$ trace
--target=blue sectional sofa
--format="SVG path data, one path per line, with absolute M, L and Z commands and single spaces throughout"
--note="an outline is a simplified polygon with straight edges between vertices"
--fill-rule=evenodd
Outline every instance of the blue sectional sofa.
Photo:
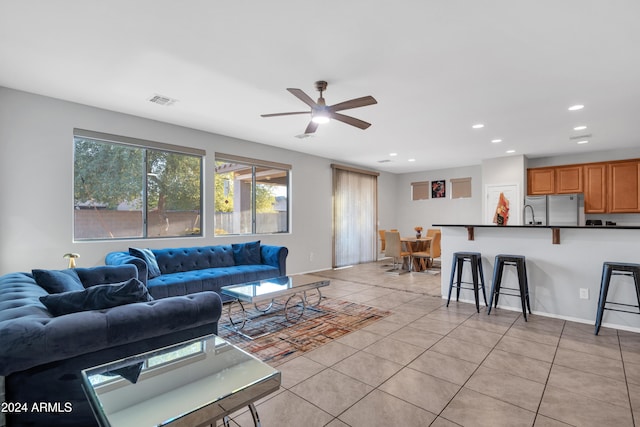
M 81 386 L 80 370 L 136 354 L 216 332 L 222 308 L 220 296 L 213 292 L 202 292 L 144 302 L 135 302 L 104 309 L 73 312 L 56 316 L 42 303 L 51 295 L 31 273 L 11 273 L 0 278 L 0 375 L 5 377 L 6 402 L 26 404 L 27 412 L 5 414 L 8 427 L 19 426 L 96 426 L 95 421 Z M 148 300 L 146 289 L 138 280 L 138 269 L 131 265 L 73 269 L 81 286 L 87 289 L 75 292 L 82 294 L 108 287 L 99 285 L 121 283 L 135 283 Z M 60 403 L 61 412 L 47 413 L 30 410 L 33 404 L 41 402 Z
M 259 241 L 237 244 L 179 248 L 157 249 L 140 249 L 132 248 L 127 252 L 110 252 L 104 260 L 107 265 L 133 264 L 137 267 L 140 280 L 147 285 L 150 294 L 155 298 L 164 298 L 170 296 L 190 294 L 203 291 L 213 291 L 219 294 L 222 286 L 278 277 L 286 275 L 286 258 L 289 250 L 283 246 L 261 245 Z M 222 301 L 227 301 L 228 297 L 221 295 Z

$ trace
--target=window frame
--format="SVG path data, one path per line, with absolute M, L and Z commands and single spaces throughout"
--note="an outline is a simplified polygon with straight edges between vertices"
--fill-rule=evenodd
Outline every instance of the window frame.
M 213 170 L 217 169 L 218 162 L 237 163 L 251 168 L 251 233 L 217 233 L 218 228 L 214 220 L 214 237 L 227 236 L 248 236 L 257 235 L 286 234 L 291 233 L 291 184 L 292 176 L 291 171 L 293 167 L 289 164 L 281 163 L 258 159 L 251 158 L 224 153 L 216 152 L 214 162 L 215 166 Z M 259 183 L 256 172 L 257 168 L 265 168 L 281 170 L 286 173 L 286 230 L 282 231 L 266 232 L 257 232 L 257 225 L 256 187 Z M 214 216 L 218 212 L 215 205 L 215 196 L 214 199 Z M 215 182 L 218 172 L 214 172 L 214 188 Z
M 73 216 L 73 242 L 80 242 L 128 240 L 152 240 L 166 238 L 195 238 L 204 236 L 204 198 L 205 163 L 206 151 L 202 149 L 158 142 L 119 135 L 115 135 L 83 129 L 73 128 L 73 174 L 72 195 L 74 212 Z M 140 165 L 147 173 L 144 173 L 141 195 L 142 199 L 141 213 L 142 217 L 141 222 L 142 231 L 141 236 L 113 237 L 80 237 L 76 236 L 75 194 L 76 138 L 91 140 L 101 143 L 123 146 L 143 150 L 143 160 Z M 200 170 L 199 185 L 199 208 L 200 222 L 199 233 L 178 235 L 149 236 L 149 202 L 148 197 L 149 181 L 147 168 L 149 167 L 149 151 L 154 151 L 195 157 L 198 161 Z

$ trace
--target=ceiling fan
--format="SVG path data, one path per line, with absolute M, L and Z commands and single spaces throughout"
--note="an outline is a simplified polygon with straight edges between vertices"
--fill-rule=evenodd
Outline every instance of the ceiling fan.
M 327 123 L 331 118 L 364 130 L 372 124 L 353 117 L 338 113 L 340 111 L 376 104 L 378 102 L 371 96 L 367 96 L 353 99 L 329 106 L 327 107 L 323 94 L 327 87 L 327 81 L 317 81 L 315 84 L 316 88 L 320 93 L 317 103 L 303 91 L 295 88 L 287 88 L 287 90 L 311 108 L 311 110 L 306 111 L 266 114 L 261 115 L 261 117 L 268 117 L 292 115 L 303 114 L 311 114 L 311 119 L 304 133 L 309 134 L 314 133 L 317 129 L 319 124 Z

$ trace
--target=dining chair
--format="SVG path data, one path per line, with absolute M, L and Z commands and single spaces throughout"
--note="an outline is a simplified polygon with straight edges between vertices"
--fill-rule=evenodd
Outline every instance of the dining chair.
M 385 250 L 386 241 L 385 238 L 385 234 L 386 230 L 379 230 L 379 234 L 381 242 L 380 251 L 380 252 L 384 252 Z
M 387 272 L 399 273 L 403 272 L 402 267 L 398 268 L 398 259 L 411 258 L 411 252 L 403 250 L 399 232 L 385 231 L 385 256 L 393 258 L 393 267 L 391 270 L 387 270 Z M 409 262 L 409 267 L 411 264 Z
M 419 260 L 419 265 L 421 270 L 425 270 L 433 266 L 433 262 L 434 258 L 439 258 L 441 255 L 441 231 L 437 229 L 429 229 L 427 232 L 427 237 L 432 237 L 429 246 L 426 250 L 413 252 L 411 255 L 413 259 L 412 258 L 411 264 L 415 258 Z

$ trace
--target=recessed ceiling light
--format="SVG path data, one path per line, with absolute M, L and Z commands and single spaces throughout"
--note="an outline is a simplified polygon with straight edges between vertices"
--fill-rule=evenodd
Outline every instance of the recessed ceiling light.
M 515 150 L 511 149 L 512 150 L 507 150 L 506 153 L 509 154 L 515 153 Z
M 577 126 L 572 129 L 578 131 L 587 129 L 587 126 L 581 125 L 582 126 Z
M 479 129 L 484 127 L 484 124 L 479 123 L 477 124 L 472 125 L 472 128 L 475 129 Z
M 491 140 L 491 143 L 498 143 L 502 142 L 502 139 L 495 139 Z
M 398 153 L 394 153 L 396 152 L 392 153 L 388 153 L 390 154 L 388 155 L 393 157 L 398 155 Z
M 580 140 L 582 141 L 577 141 L 577 144 L 586 144 L 590 141 L 586 140 Z
M 580 110 L 584 108 L 584 105 L 578 104 L 576 105 L 574 105 L 568 108 L 569 111 L 575 111 Z
M 407 160 L 410 162 L 414 162 L 417 160 L 413 158 L 412 158 Z

